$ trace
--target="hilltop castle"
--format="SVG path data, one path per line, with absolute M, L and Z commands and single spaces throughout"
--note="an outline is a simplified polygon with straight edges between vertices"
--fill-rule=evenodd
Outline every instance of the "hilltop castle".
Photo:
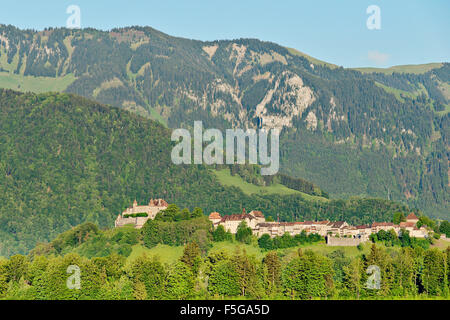
M 151 199 L 148 205 L 141 205 L 140 207 L 135 199 L 132 206 L 128 208 L 120 214 L 118 216 L 115 221 L 115 227 L 120 227 L 128 224 L 132 224 L 135 228 L 140 229 L 144 225 L 146 221 L 150 219 L 154 219 L 158 212 L 167 208 L 168 204 L 165 200 L 161 199 Z

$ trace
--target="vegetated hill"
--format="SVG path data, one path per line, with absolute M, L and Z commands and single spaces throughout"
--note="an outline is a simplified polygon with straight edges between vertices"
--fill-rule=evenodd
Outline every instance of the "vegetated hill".
M 218 211 L 222 214 L 240 213 L 244 207 L 250 210 L 261 210 L 267 215 L 287 221 L 320 219 L 345 220 L 353 224 L 369 223 L 373 221 L 390 221 L 395 211 L 409 212 L 406 206 L 390 201 L 379 199 L 362 199 L 317 201 L 298 193 L 289 195 L 273 194 L 245 194 L 240 188 L 222 186 L 210 168 L 198 165 L 173 165 L 170 156 L 174 143 L 170 141 L 170 130 L 158 123 L 121 109 L 103 105 L 72 94 L 47 93 L 43 94 L 23 93 L 0 89 L 0 256 L 26 252 L 40 242 L 55 238 L 57 234 L 83 222 L 90 221 L 102 227 L 111 227 L 116 216 L 136 199 L 141 204 L 148 203 L 149 198 L 162 198 L 183 208 L 201 207 L 207 215 L 210 211 Z
M 36 88 L 38 79 L 45 86 L 61 89 L 62 84 L 68 85 L 64 90 L 129 110 L 157 119 L 172 128 L 192 126 L 194 120 L 203 120 L 204 126 L 217 128 L 262 126 L 283 128 L 281 150 L 281 172 L 307 179 L 330 193 L 332 197 L 349 197 L 353 195 L 373 196 L 399 200 L 420 208 L 431 216 L 449 218 L 449 180 L 450 64 L 446 63 L 417 67 L 402 67 L 366 73 L 334 66 L 272 43 L 251 39 L 230 40 L 207 42 L 172 37 L 149 27 L 129 27 L 110 31 L 51 29 L 40 32 L 20 30 L 11 26 L 0 26 L 0 86 L 24 90 Z

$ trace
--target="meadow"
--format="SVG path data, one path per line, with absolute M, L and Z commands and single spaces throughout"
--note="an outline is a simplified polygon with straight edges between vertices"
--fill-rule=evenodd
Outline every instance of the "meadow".
M 259 186 L 245 181 L 238 175 L 231 176 L 229 169 L 222 169 L 220 170 L 212 170 L 218 179 L 221 184 L 225 186 L 232 186 L 237 187 L 243 191 L 246 195 L 258 194 L 262 195 L 267 194 L 275 194 L 284 195 L 299 194 L 303 196 L 306 200 L 310 200 L 329 201 L 326 198 L 317 196 L 310 195 L 287 187 L 279 183 L 274 184 L 267 186 Z

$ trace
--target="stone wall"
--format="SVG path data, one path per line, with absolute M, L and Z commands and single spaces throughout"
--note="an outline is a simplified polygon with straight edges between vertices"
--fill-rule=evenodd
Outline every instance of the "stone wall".
M 340 238 L 331 236 L 327 236 L 327 245 L 332 246 L 356 246 L 359 244 L 363 242 L 362 239 L 358 238 Z

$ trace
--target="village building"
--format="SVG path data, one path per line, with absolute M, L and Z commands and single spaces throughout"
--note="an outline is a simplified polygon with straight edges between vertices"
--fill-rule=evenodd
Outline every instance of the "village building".
M 216 225 L 220 222 L 222 218 L 218 212 L 212 212 L 209 216 L 209 220 L 212 222 L 215 227 L 216 227 Z
M 414 213 L 410 213 L 406 218 L 406 222 L 411 223 L 418 224 L 416 223 L 420 220 L 419 219 Z
M 247 214 L 244 207 L 242 214 L 236 214 L 226 215 L 222 217 L 218 212 L 214 212 L 209 215 L 209 219 L 213 224 L 215 228 L 219 225 L 222 225 L 226 231 L 230 231 L 233 234 L 235 234 L 239 225 L 244 221 L 247 225 L 249 227 L 253 230 L 257 230 L 257 225 L 265 222 L 265 217 L 261 211 L 252 211 Z
M 424 226 L 417 228 L 416 224 L 419 219 L 412 213 L 408 215 L 406 222 L 401 222 L 399 226 L 391 222 L 375 222 L 370 225 L 351 226 L 346 221 L 314 221 L 292 222 L 267 222 L 261 211 L 252 211 L 247 214 L 244 208 L 242 214 L 235 214 L 222 216 L 217 212 L 213 212 L 209 215 L 209 219 L 213 224 L 215 228 L 220 225 L 233 234 L 237 232 L 238 226 L 244 221 L 252 230 L 255 235 L 260 237 L 264 234 L 268 234 L 271 237 L 281 236 L 286 233 L 294 236 L 303 232 L 307 234 L 315 233 L 327 238 L 330 237 L 336 238 L 359 239 L 350 243 L 358 243 L 370 240 L 371 233 L 377 233 L 381 230 L 388 232 L 392 229 L 397 235 L 401 235 L 401 229 L 409 231 L 410 236 L 423 238 L 428 236 L 428 231 Z M 337 245 L 344 241 L 333 241 L 331 245 Z
M 391 222 L 374 222 L 372 225 L 372 233 L 377 233 L 382 230 L 386 231 L 387 232 L 392 229 L 394 230 L 397 235 L 400 230 L 400 226 L 395 224 Z
M 324 221 L 317 221 L 313 222 L 311 227 L 314 228 L 315 232 L 322 236 L 326 236 L 328 232 L 328 226 L 330 223 L 330 221 L 326 220 Z
M 132 207 L 128 208 L 120 214 L 118 216 L 115 221 L 115 227 L 120 227 L 126 225 L 133 225 L 136 229 L 141 229 L 147 220 L 155 218 L 158 212 L 167 208 L 168 204 L 165 200 L 161 199 L 151 199 L 147 205 L 138 205 L 136 199 L 133 203 Z
M 327 225 L 327 234 L 330 234 L 342 236 L 344 235 L 344 228 L 349 226 L 349 224 L 347 222 L 343 221 L 338 221 L 334 222 L 329 222 Z
M 369 225 L 359 225 L 355 227 L 357 231 L 356 237 L 362 239 L 362 241 L 368 241 L 371 233 L 372 233 L 372 227 Z
M 417 223 L 419 222 L 419 218 L 413 213 L 410 213 L 406 218 L 406 222 L 401 222 L 399 226 L 400 230 L 404 230 L 408 231 L 410 236 L 413 237 L 420 238 L 424 238 L 429 236 L 429 231 L 428 231 L 426 226 L 423 225 L 419 227 L 417 227 Z
M 423 237 L 428 237 L 428 231 L 426 227 L 425 226 L 421 226 L 419 229 L 417 226 L 417 224 L 418 223 L 409 221 L 411 222 L 406 221 L 408 222 L 401 222 L 400 225 L 400 230 L 404 230 L 408 231 L 410 236 L 414 237 L 425 238 Z
M 429 236 L 428 231 L 424 226 L 419 227 L 421 228 L 414 227 L 413 230 L 410 231 L 409 234 L 412 237 L 421 238 L 425 238 Z
M 264 234 L 268 234 L 272 237 L 274 237 L 278 235 L 279 233 L 279 223 L 275 222 L 266 222 L 262 223 L 259 223 L 256 228 L 255 233 L 258 237 L 262 236 Z
M 300 234 L 304 229 L 306 232 L 306 227 L 305 223 L 299 222 L 279 222 L 278 232 L 277 234 L 278 236 L 282 236 L 283 234 L 288 233 L 293 236 Z

